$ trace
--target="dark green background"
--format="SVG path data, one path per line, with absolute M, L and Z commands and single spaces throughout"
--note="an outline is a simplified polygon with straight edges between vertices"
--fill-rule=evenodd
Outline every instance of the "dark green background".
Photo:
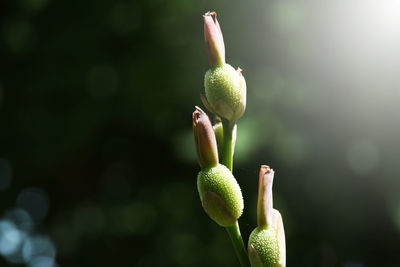
M 33 217 L 45 209 L 39 199 L 47 200 L 48 209 L 29 234 L 47 236 L 56 248 L 56 261 L 59 266 L 239 266 L 226 233 L 206 216 L 201 207 L 196 186 L 197 165 L 191 127 L 191 116 L 195 105 L 201 105 L 199 94 L 203 92 L 203 76 L 208 67 L 203 37 L 202 14 L 209 10 L 216 10 L 225 38 L 227 63 L 242 67 L 247 83 L 247 111 L 238 124 L 238 138 L 234 164 L 234 173 L 243 191 L 246 206 L 240 223 L 245 242 L 256 224 L 256 197 L 259 164 L 268 164 L 275 169 L 274 206 L 282 212 L 286 233 L 288 266 L 332 266 L 355 267 L 400 265 L 400 164 L 400 126 L 399 31 L 386 32 L 375 26 L 380 24 L 362 16 L 365 5 L 362 1 L 205 1 L 184 0 L 111 1 L 2 0 L 0 6 L 0 178 L 11 180 L 0 192 L 0 220 L 5 220 L 9 211 L 22 206 Z M 40 196 L 38 201 L 19 201 L 26 190 Z M 15 266 L 4 257 L 0 257 L 0 266 Z

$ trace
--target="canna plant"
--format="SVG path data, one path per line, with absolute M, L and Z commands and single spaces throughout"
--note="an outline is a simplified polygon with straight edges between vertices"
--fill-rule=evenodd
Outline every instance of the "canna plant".
M 242 267 L 286 267 L 285 235 L 281 215 L 272 205 L 272 186 L 274 175 L 274 171 L 266 165 L 261 166 L 259 176 L 259 184 L 257 210 L 257 226 L 251 234 L 248 242 L 247 251 L 240 232 L 238 220 L 243 212 L 244 202 L 240 187 L 232 172 L 233 168 L 233 158 L 236 139 L 236 124 L 239 118 L 244 114 L 246 106 L 246 84 L 241 68 L 235 69 L 225 61 L 225 49 L 223 37 L 215 12 L 208 12 L 203 16 L 204 22 L 204 34 L 210 68 L 206 73 L 204 81 L 205 95 L 200 94 L 200 98 L 208 111 L 214 114 L 216 123 L 212 124 L 207 114 L 200 108 L 196 106 L 192 118 L 195 143 L 198 160 L 201 169 L 197 177 L 197 186 L 202 206 L 210 218 L 220 226 L 225 227 L 230 237 L 236 254 Z

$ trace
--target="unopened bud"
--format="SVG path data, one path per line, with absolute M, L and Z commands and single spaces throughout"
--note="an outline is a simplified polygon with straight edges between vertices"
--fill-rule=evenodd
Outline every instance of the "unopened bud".
M 279 211 L 273 209 L 272 196 L 272 186 L 274 175 L 274 171 L 265 165 L 262 165 L 260 169 L 259 178 L 258 200 L 257 207 L 258 226 L 250 235 L 248 246 L 249 257 L 252 267 L 286 267 L 286 258 L 285 237 L 282 219 Z
M 195 140 L 196 149 L 198 157 L 199 164 L 202 169 L 204 168 L 213 167 L 218 164 L 218 152 L 216 140 L 214 130 L 211 122 L 209 118 L 205 112 L 198 107 L 196 109 L 193 113 L 192 117 L 193 121 L 193 128 Z
M 246 82 L 239 67 L 236 71 L 230 64 L 224 64 L 223 66 L 208 70 L 205 75 L 205 79 L 204 86 L 205 84 L 206 99 L 203 97 L 202 99 L 206 106 L 215 114 L 232 122 L 234 122 L 243 115 L 246 107 Z
M 225 64 L 225 48 L 224 44 L 223 37 L 219 24 L 216 17 L 216 12 L 208 12 L 203 16 L 204 22 L 204 34 L 208 57 L 211 68 L 214 68 Z
M 259 172 L 259 187 L 258 192 L 257 213 L 257 217 L 258 227 L 265 228 L 272 224 L 272 214 L 273 206 L 272 191 L 272 187 L 274 175 L 274 171 L 270 167 L 266 165 L 262 165 Z
M 243 212 L 244 205 L 241 190 L 236 180 L 228 168 L 221 164 L 219 164 L 215 167 L 203 169 L 199 172 L 197 181 L 198 189 L 203 208 L 210 218 L 214 220 L 218 224 L 225 227 L 234 225 Z

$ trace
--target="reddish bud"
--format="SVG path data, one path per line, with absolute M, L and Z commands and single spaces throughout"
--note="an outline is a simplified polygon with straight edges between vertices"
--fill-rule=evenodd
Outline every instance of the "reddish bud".
M 216 166 L 218 163 L 218 155 L 217 144 L 215 135 L 212 123 L 207 115 L 203 110 L 196 106 L 196 109 L 193 114 L 193 128 L 195 140 L 196 149 L 198 157 L 199 164 L 202 169 Z
M 271 226 L 273 222 L 273 208 L 272 191 L 272 187 L 274 175 L 274 171 L 270 167 L 266 165 L 262 165 L 260 169 L 259 175 L 259 179 L 258 200 L 257 207 L 258 227 L 262 228 L 263 227 Z
M 204 30 L 205 42 L 207 50 L 210 66 L 213 68 L 224 65 L 225 63 L 225 48 L 224 44 L 223 37 L 219 24 L 216 17 L 216 12 L 208 12 L 203 16 L 204 22 Z

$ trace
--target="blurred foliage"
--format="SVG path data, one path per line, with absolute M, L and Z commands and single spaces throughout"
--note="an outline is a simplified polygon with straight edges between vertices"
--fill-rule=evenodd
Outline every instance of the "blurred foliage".
M 198 94 L 203 92 L 203 76 L 208 67 L 203 38 L 202 14 L 209 10 L 217 10 L 225 39 L 228 62 L 244 69 L 248 90 L 248 109 L 239 123 L 234 168 L 234 174 L 241 185 L 245 200 L 245 210 L 240 222 L 245 240 L 256 225 L 256 195 L 259 164 L 270 164 L 276 172 L 274 187 L 274 205 L 281 211 L 286 229 L 288 266 L 399 266 L 400 226 L 399 106 L 400 36 L 397 31 L 386 35 L 360 13 L 367 5 L 360 1 L 195 1 L 191 0 L 91 1 L 14 0 L 0 2 L 0 191 L 0 265 L 40 267 L 55 266 L 239 266 L 225 231 L 213 223 L 202 210 L 196 189 L 196 175 L 199 170 L 196 162 L 191 125 L 191 114 L 195 105 L 201 105 Z

